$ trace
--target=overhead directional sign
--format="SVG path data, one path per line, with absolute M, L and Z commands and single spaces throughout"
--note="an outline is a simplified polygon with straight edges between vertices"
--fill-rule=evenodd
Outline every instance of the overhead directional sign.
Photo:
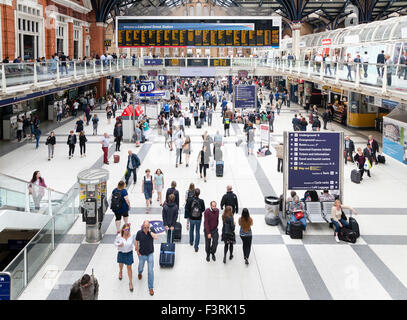
M 234 100 L 235 108 L 255 108 L 256 106 L 256 87 L 253 85 L 236 85 L 235 88 L 235 93 Z
M 155 82 L 153 81 L 142 81 L 140 84 L 140 89 L 139 89 L 141 93 L 145 93 L 150 92 L 155 90 Z
M 288 190 L 321 190 L 325 189 L 336 190 L 340 189 L 341 139 L 340 133 L 330 132 L 289 132 L 288 137 Z

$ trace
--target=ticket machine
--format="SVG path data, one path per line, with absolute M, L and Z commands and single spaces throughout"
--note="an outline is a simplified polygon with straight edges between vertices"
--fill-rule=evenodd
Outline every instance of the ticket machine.
M 17 135 L 17 115 L 10 115 L 3 117 L 3 139 L 6 140 L 12 140 L 16 139 Z
M 107 195 L 107 181 L 109 177 L 109 171 L 105 169 L 89 169 L 81 171 L 77 176 L 80 190 L 80 210 L 82 214 L 82 221 L 86 223 L 86 241 L 89 243 L 94 243 L 100 241 L 102 237 L 102 233 L 101 228 L 105 213 L 108 208 Z

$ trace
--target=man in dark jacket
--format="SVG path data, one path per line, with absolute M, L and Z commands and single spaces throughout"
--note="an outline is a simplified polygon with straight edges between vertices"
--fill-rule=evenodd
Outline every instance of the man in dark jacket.
M 134 184 L 135 185 L 137 181 L 136 169 L 140 166 L 140 160 L 136 154 L 133 154 L 131 150 L 129 150 L 128 153 L 129 154 L 126 169 L 125 179 L 126 181 L 126 185 L 128 185 L 129 179 L 131 175 L 132 174 L 133 174 L 133 178 Z
M 381 53 L 378 54 L 377 59 L 377 64 L 385 64 L 385 61 L 384 50 L 382 50 Z M 377 70 L 378 74 L 379 77 L 383 77 L 384 66 L 377 66 Z
M 293 130 L 295 131 L 299 131 L 300 123 L 300 119 L 297 118 L 297 114 L 295 114 L 293 119 L 292 120 Z
M 166 202 L 169 202 L 169 195 L 174 194 L 175 198 L 175 203 L 179 209 L 179 193 L 177 189 L 176 191 L 176 183 L 177 182 L 173 181 L 171 183 L 171 188 L 168 188 L 166 194 Z
M 121 141 L 123 137 L 123 130 L 122 126 L 120 122 L 118 122 L 115 127 L 114 130 L 114 135 L 116 144 L 116 148 L 115 150 L 120 152 L 120 147 Z
M 372 166 L 373 164 L 373 151 L 370 144 L 368 142 L 367 145 L 365 149 L 363 150 L 363 154 L 368 161 L 369 161 Z M 368 177 L 371 177 L 370 172 L 370 170 L 364 170 L 368 172 L 367 173 Z
M 328 110 L 325 110 L 322 116 L 323 121 L 324 125 L 324 128 L 322 129 L 327 130 L 327 124 L 329 120 L 330 116 Z
M 198 250 L 200 239 L 200 227 L 202 220 L 202 214 L 205 210 L 205 205 L 204 200 L 199 198 L 200 193 L 200 189 L 196 188 L 194 192 L 194 196 L 189 198 L 185 206 L 185 218 L 189 220 L 187 220 L 187 229 L 190 229 L 190 238 L 189 242 L 191 246 L 194 245 L 195 252 L 198 252 Z M 197 210 L 198 214 L 192 212 L 193 209 Z M 194 243 L 194 228 L 195 230 L 195 246 Z
M 230 186 L 229 184 L 227 187 L 227 193 L 222 197 L 221 202 L 221 209 L 222 211 L 225 206 L 231 206 L 233 210 L 233 214 L 238 213 L 238 200 L 236 194 L 233 193 L 231 184 Z
M 167 232 L 167 243 L 168 243 L 172 242 L 173 238 L 171 234 L 173 233 L 174 229 L 178 216 L 178 207 L 175 203 L 175 195 L 171 193 L 168 197 L 168 201 L 164 204 L 162 212 L 163 223 L 165 228 Z M 172 230 L 169 233 L 168 230 Z
M 376 158 L 378 151 L 379 153 L 379 146 L 378 142 L 375 139 L 374 140 L 372 135 L 369 135 L 368 138 L 368 143 L 371 147 L 373 158 L 375 163 L 377 163 L 377 156 Z M 372 161 L 371 164 L 373 165 Z
M 73 130 L 71 130 L 69 135 L 68 136 L 67 143 L 69 147 L 69 159 L 71 159 L 73 157 L 76 143 L 77 141 L 76 135 L 75 135 Z
M 315 117 L 312 124 L 312 130 L 315 131 L 320 131 L 321 124 L 319 119 L 317 115 L 316 119 Z
M 216 261 L 215 253 L 217 248 L 219 235 L 218 231 L 219 215 L 219 209 L 216 208 L 216 202 L 211 200 L 210 208 L 206 209 L 204 213 L 204 224 L 205 246 L 206 253 L 207 255 L 206 259 L 209 263 L 210 259 L 210 255 L 212 255 L 212 261 Z
M 354 150 L 355 152 L 354 142 L 349 138 L 351 137 L 347 136 L 345 138 L 345 164 L 347 164 L 347 158 L 350 157 L 352 162 L 353 163 L 354 163 L 353 154 Z

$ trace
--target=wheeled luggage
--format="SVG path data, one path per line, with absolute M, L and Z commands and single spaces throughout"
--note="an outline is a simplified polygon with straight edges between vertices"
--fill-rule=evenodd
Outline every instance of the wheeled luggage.
M 169 268 L 174 266 L 175 258 L 175 242 L 174 244 L 172 240 L 170 243 L 162 243 L 160 249 L 160 254 L 159 261 L 160 267 L 169 267 Z M 171 230 L 167 231 L 172 233 L 171 238 L 173 238 L 173 234 Z
M 303 232 L 302 223 L 298 221 L 296 222 L 290 222 L 289 232 L 290 236 L 290 238 L 295 239 L 302 239 L 303 237 Z
M 190 127 L 191 123 L 191 119 L 188 117 L 186 118 L 185 119 L 185 126 Z
M 356 234 L 356 238 L 358 238 L 360 235 L 359 226 L 357 222 L 353 217 L 349 217 L 348 222 L 349 223 L 349 227 L 348 228 L 352 230 Z
M 357 238 L 356 234 L 353 230 L 346 228 L 341 228 L 338 233 L 338 239 L 346 242 L 355 243 Z
M 378 163 L 380 163 L 385 164 L 386 160 L 385 161 L 385 156 L 381 155 L 378 155 L 377 157 Z
M 199 129 L 203 128 L 202 127 L 201 121 L 199 119 L 196 124 L 196 128 Z
M 219 177 L 223 177 L 224 164 L 223 161 L 217 161 L 216 164 L 216 176 Z
M 351 181 L 358 184 L 361 182 L 361 174 L 359 170 L 355 169 L 351 171 Z
M 120 155 L 115 154 L 114 157 L 114 163 L 119 163 L 120 161 Z
M 174 229 L 174 241 L 180 241 L 181 239 L 182 230 L 182 226 L 180 222 L 178 220 L 175 224 Z

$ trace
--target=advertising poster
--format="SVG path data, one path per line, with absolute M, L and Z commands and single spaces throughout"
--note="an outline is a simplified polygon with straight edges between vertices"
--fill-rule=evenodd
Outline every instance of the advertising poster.
M 407 165 L 407 143 L 405 137 L 407 130 L 407 124 L 398 121 L 387 117 L 383 117 L 383 153 Z

